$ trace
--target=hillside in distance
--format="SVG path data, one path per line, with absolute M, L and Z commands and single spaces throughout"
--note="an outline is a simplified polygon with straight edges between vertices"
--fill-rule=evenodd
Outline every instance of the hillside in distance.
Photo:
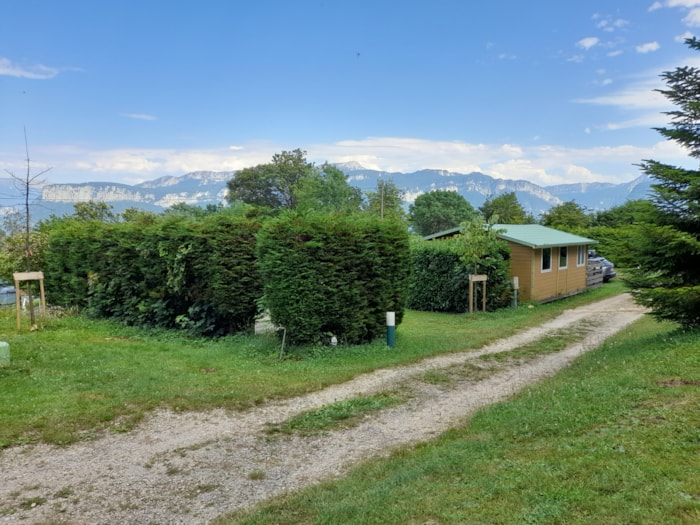
M 518 200 L 525 210 L 537 218 L 554 206 L 570 201 L 574 201 L 589 211 L 599 211 L 623 204 L 629 200 L 649 198 L 651 184 L 650 180 L 645 174 L 629 182 L 620 184 L 604 183 L 578 183 L 543 187 L 525 180 L 497 179 L 479 172 L 465 174 L 441 170 L 426 169 L 411 173 L 387 172 L 366 169 L 354 163 L 336 165 L 346 173 L 350 184 L 368 192 L 375 189 L 379 180 L 390 180 L 406 192 L 407 201 L 411 202 L 420 194 L 434 190 L 448 190 L 455 191 L 462 195 L 476 208 L 480 207 L 487 199 L 505 193 L 515 192 Z
M 478 172 L 466 174 L 441 170 L 427 169 L 409 173 L 389 172 L 366 169 L 355 163 L 336 165 L 346 174 L 349 184 L 365 191 L 375 191 L 379 180 L 391 181 L 405 192 L 406 204 L 410 204 L 418 195 L 434 190 L 446 190 L 455 191 L 462 195 L 477 209 L 487 198 L 514 191 L 522 207 L 537 218 L 552 207 L 568 201 L 573 201 L 590 211 L 607 209 L 633 199 L 647 198 L 650 190 L 650 180 L 645 175 L 623 184 L 599 183 L 578 183 L 543 187 L 524 180 L 497 179 Z M 134 185 L 111 182 L 93 182 L 70 184 L 47 184 L 40 188 L 31 197 L 31 209 L 34 222 L 53 215 L 60 216 L 73 213 L 75 203 L 92 201 L 108 203 L 117 214 L 131 207 L 148 211 L 159 212 L 179 203 L 201 206 L 226 203 L 227 190 L 226 182 L 235 176 L 235 172 L 198 171 L 179 176 L 166 176 Z M 13 179 L 0 179 L 0 212 L 21 207 L 24 197 Z

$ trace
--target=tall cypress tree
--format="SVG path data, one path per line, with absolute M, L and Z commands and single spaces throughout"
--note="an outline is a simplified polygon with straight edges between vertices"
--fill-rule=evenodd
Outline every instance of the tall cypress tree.
M 653 222 L 645 225 L 635 243 L 634 250 L 639 266 L 634 270 L 628 280 L 637 302 L 651 308 L 652 314 L 657 318 L 675 321 L 687 328 L 700 328 L 700 171 L 687 169 L 662 163 L 654 160 L 644 160 L 640 168 L 654 180 L 652 199 L 656 212 Z M 700 68 L 685 66 L 662 74 L 662 78 L 666 81 L 667 89 L 659 90 L 678 108 L 666 113 L 672 118 L 669 127 L 654 128 L 665 137 L 682 145 L 693 159 L 700 159 Z M 687 45 L 694 50 L 700 50 L 700 42 L 696 38 L 686 39 Z

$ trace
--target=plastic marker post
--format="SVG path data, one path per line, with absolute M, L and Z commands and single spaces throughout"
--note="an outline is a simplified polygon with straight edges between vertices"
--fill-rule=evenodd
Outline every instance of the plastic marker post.
M 390 349 L 395 347 L 395 312 L 386 312 L 387 337 L 387 345 Z

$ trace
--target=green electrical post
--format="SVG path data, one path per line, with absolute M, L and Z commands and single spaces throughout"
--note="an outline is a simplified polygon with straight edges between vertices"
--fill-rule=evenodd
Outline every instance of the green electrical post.
M 395 312 L 386 312 L 387 337 L 387 345 L 390 349 L 395 347 Z

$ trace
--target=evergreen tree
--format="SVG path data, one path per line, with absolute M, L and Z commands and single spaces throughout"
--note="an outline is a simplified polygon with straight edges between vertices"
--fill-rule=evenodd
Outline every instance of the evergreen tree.
M 675 321 L 687 328 L 700 328 L 700 171 L 687 169 L 662 163 L 654 160 L 643 160 L 640 168 L 654 180 L 652 201 L 657 211 L 656 223 L 643 225 L 633 247 L 639 266 L 633 270 L 629 280 L 636 301 L 651 308 L 652 314 L 657 318 Z M 676 110 L 666 113 L 672 118 L 669 127 L 654 128 L 668 139 L 676 142 L 689 151 L 690 156 L 696 159 L 700 158 L 700 68 L 685 66 L 662 74 L 668 89 L 658 90 L 677 106 Z M 685 41 L 691 49 L 700 50 L 700 41 L 694 38 Z

